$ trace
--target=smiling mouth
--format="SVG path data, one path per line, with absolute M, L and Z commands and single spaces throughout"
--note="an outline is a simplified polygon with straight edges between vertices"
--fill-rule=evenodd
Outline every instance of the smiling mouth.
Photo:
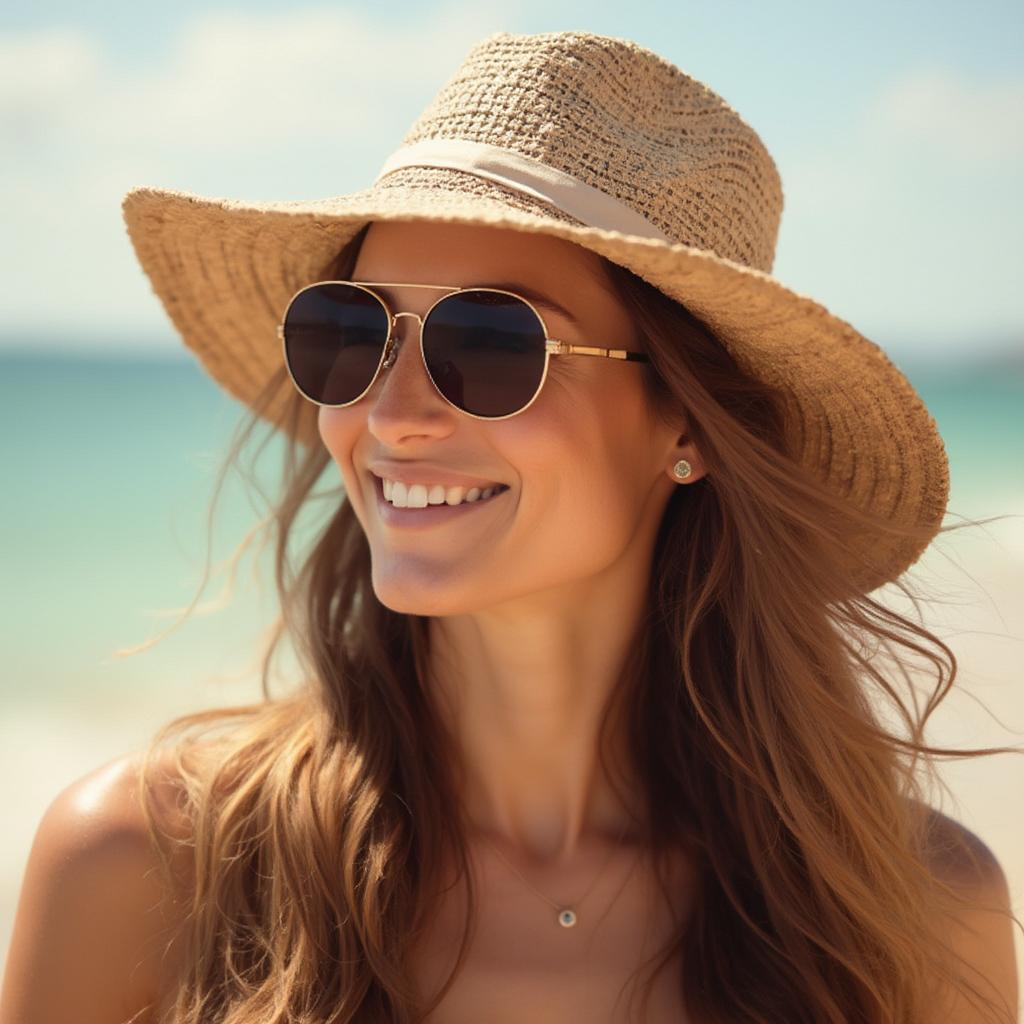
M 498 483 L 483 487 L 477 486 L 467 487 L 459 485 L 445 488 L 441 485 L 428 486 L 419 484 L 408 485 L 398 482 L 390 481 L 375 476 L 376 489 L 382 501 L 390 507 L 397 509 L 427 510 L 431 508 L 453 508 L 468 504 L 476 504 L 485 502 L 509 489 L 508 485 Z
M 465 500 L 472 487 L 455 505 L 444 502 L 422 506 L 397 506 L 385 498 L 383 489 L 385 481 L 373 474 L 377 503 L 380 517 L 385 524 L 407 526 L 424 525 L 462 517 L 469 514 L 472 509 L 489 505 L 511 489 L 508 485 L 498 485 L 491 495 L 487 498 L 478 497 L 474 500 Z

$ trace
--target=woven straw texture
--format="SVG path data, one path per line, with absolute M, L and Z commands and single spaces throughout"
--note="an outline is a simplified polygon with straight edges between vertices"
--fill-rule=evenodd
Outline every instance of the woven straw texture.
M 783 204 L 780 175 L 759 137 L 722 98 L 666 60 L 629 40 L 580 32 L 525 34 L 497 33 L 477 43 L 402 139 L 404 145 L 431 138 L 463 139 L 511 149 L 571 175 L 637 211 L 673 241 L 662 241 L 589 226 L 550 203 L 465 171 L 434 167 L 401 167 L 359 192 L 312 201 L 248 202 L 147 187 L 134 188 L 123 199 L 123 214 L 136 254 L 175 327 L 210 375 L 241 402 L 250 403 L 284 358 L 275 330 L 294 291 L 322 277 L 338 251 L 368 220 L 411 220 L 488 225 L 568 239 L 632 270 L 701 317 L 745 370 L 788 391 L 793 403 L 793 449 L 827 486 L 857 505 L 899 522 L 927 524 L 937 533 L 948 498 L 948 465 L 941 438 L 921 398 L 881 349 L 811 298 L 797 294 L 770 276 Z M 925 546 L 867 536 L 854 542 L 878 567 L 857 583 L 862 593 L 895 578 L 919 557 Z M 279 424 L 286 394 L 267 416 Z M 312 433 L 299 439 L 317 445 Z

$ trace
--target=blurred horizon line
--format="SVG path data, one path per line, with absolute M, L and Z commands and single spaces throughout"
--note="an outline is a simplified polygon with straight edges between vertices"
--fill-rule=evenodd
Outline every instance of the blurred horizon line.
M 33 336 L 28 332 L 0 331 L 0 359 L 22 360 L 39 359 L 70 359 L 85 362 L 195 362 L 199 357 L 176 335 L 144 331 L 131 335 L 121 331 L 102 339 L 90 332 L 72 334 L 56 331 L 40 332 Z M 943 345 L 937 339 L 930 350 L 924 331 L 919 339 L 905 332 L 899 340 L 883 344 L 868 336 L 894 362 L 901 366 L 951 368 L 959 366 L 1024 371 L 1024 331 L 956 346 Z

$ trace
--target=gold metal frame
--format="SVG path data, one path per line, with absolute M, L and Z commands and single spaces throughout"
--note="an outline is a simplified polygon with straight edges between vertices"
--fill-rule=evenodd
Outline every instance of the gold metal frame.
M 419 322 L 419 350 L 428 379 L 445 402 L 462 413 L 477 419 L 491 421 L 507 419 L 525 412 L 540 394 L 547 377 L 551 355 L 585 355 L 637 362 L 651 362 L 647 354 L 623 349 L 613 349 L 575 344 L 550 338 L 547 325 L 537 308 L 523 296 L 507 289 L 386 282 L 332 281 L 317 281 L 298 290 L 288 302 L 282 322 L 277 325 L 277 334 L 281 342 L 284 361 L 294 385 L 304 397 L 316 404 L 331 408 L 343 408 L 360 401 L 372 387 L 383 368 L 391 368 L 397 356 L 402 340 L 394 337 L 393 331 L 399 317 L 411 317 Z M 510 295 L 527 304 L 541 323 L 545 338 L 545 361 L 541 379 L 532 397 L 522 408 L 503 416 L 481 416 L 467 411 L 449 400 L 440 392 L 427 367 L 423 345 L 423 327 L 431 312 L 440 302 L 454 294 L 467 291 L 484 291 Z M 323 284 L 345 284 L 357 287 L 374 296 L 381 304 L 388 316 L 388 331 L 377 368 L 364 391 L 352 401 L 335 405 L 318 402 L 301 389 L 291 372 L 285 349 L 284 324 L 288 310 L 297 297 L 305 291 Z M 440 296 L 423 316 L 407 311 L 393 313 L 384 298 L 374 291 L 373 287 L 423 288 L 444 290 L 447 294 Z

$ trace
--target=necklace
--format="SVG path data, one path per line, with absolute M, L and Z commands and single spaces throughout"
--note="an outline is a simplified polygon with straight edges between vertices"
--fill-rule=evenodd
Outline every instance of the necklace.
M 576 925 L 578 918 L 577 910 L 572 906 L 557 903 L 541 892 L 520 872 L 484 832 L 479 833 L 483 837 L 501 858 L 532 891 L 556 910 L 556 922 L 564 928 L 570 928 Z M 613 856 L 620 846 L 626 830 L 624 825 L 617 842 L 602 868 L 584 895 L 574 905 L 579 906 L 591 892 L 610 863 Z

